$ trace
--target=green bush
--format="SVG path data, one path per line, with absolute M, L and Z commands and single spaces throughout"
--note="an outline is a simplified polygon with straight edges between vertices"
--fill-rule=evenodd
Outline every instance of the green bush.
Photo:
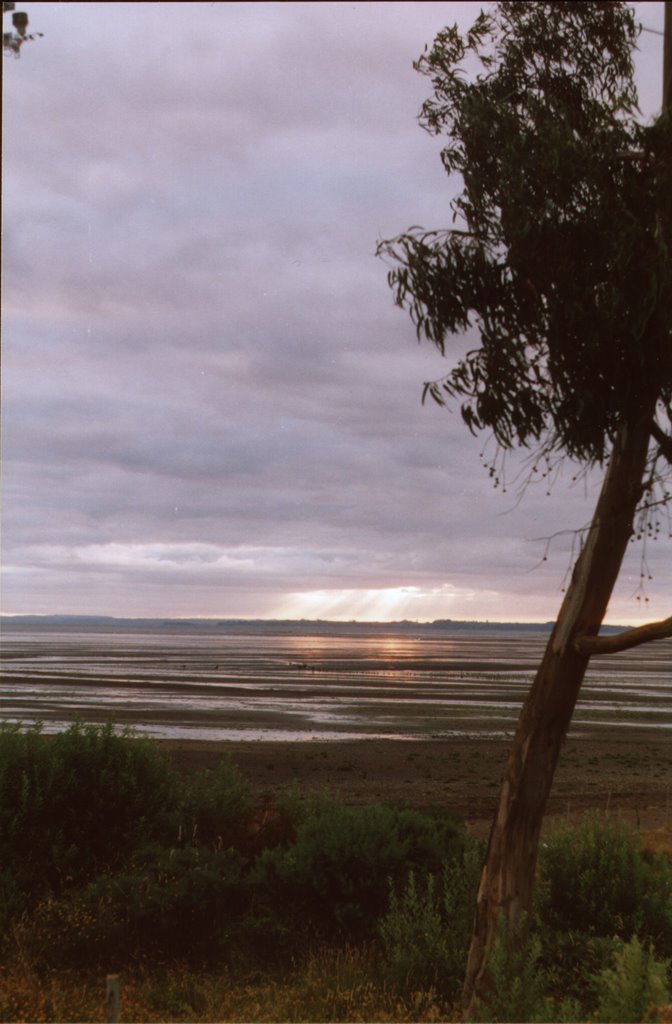
M 522 921 L 519 929 L 514 932 L 507 930 L 502 920 L 488 960 L 488 993 L 486 998 L 479 1003 L 474 1020 L 481 1021 L 514 1022 L 518 1021 L 539 1022 L 571 1022 L 581 1020 L 583 1015 L 578 1001 L 567 997 L 556 1001 L 549 993 L 549 978 L 541 962 L 542 944 L 539 935 L 529 931 L 526 921 Z
M 428 875 L 423 884 L 417 883 L 415 873 L 411 872 L 405 886 L 400 895 L 391 886 L 389 908 L 380 925 L 380 933 L 385 956 L 385 975 L 399 991 L 427 988 L 437 988 L 440 981 L 445 981 L 446 965 L 450 962 L 449 935 L 441 910 L 440 886 L 435 875 Z
M 552 833 L 540 852 L 540 875 L 535 898 L 538 932 L 542 945 L 541 965 L 546 973 L 550 991 L 579 1000 L 587 1015 L 594 1007 L 594 979 L 608 968 L 621 943 L 635 936 L 653 947 L 660 958 L 672 953 L 672 864 L 665 854 L 653 855 L 642 850 L 638 836 L 617 820 L 591 816 L 577 827 L 561 826 Z
M 594 1003 L 594 979 L 610 962 L 621 941 L 615 937 L 594 935 L 575 931 L 563 932 L 539 925 L 537 931 L 541 944 L 540 968 L 545 972 L 548 993 L 558 999 L 569 998 L 577 1001 L 584 1010 L 584 1017 L 591 1013 Z
M 656 959 L 651 949 L 646 949 L 634 936 L 627 944 L 623 944 L 613 958 L 612 966 L 602 971 L 595 981 L 599 1003 L 597 1020 L 617 1024 L 621 1022 L 645 1022 L 659 1020 L 659 1009 L 671 1001 L 666 976 L 669 965 Z
M 440 875 L 428 875 L 423 883 L 418 881 L 414 872 L 410 873 L 405 887 L 399 892 L 390 884 L 389 910 L 380 923 L 380 934 L 384 955 L 384 977 L 402 992 L 431 989 L 450 999 L 455 998 L 463 979 L 469 940 L 471 932 L 482 854 L 479 845 L 473 842 L 466 846 L 461 856 L 446 864 Z
M 183 844 L 206 845 L 215 848 L 239 847 L 244 844 L 247 826 L 254 808 L 254 799 L 250 786 L 235 766 L 223 762 L 218 768 L 198 773 L 181 782 L 176 818 L 177 841 Z
M 528 1021 L 533 1018 L 543 998 L 546 980 L 539 966 L 541 943 L 536 935 L 524 936 L 524 930 L 517 934 L 510 934 L 501 923 L 488 959 L 488 996 L 480 1003 L 475 1019 L 485 1021 Z
M 466 831 L 449 818 L 436 819 L 419 812 L 382 806 L 347 807 L 335 798 L 320 798 L 310 804 L 297 824 L 295 842 L 289 847 L 263 851 L 257 866 L 260 916 L 282 923 L 280 939 L 289 944 L 300 928 L 309 928 L 323 939 L 346 938 L 351 942 L 373 937 L 379 918 L 387 908 L 389 879 L 396 883 L 403 882 L 412 868 L 419 875 L 438 871 L 445 860 L 458 854 L 465 842 Z
M 539 883 L 537 891 L 537 908 L 544 927 L 560 933 L 574 932 L 600 936 L 617 936 L 628 940 L 634 933 L 652 942 L 661 955 L 672 953 L 672 865 L 665 855 L 652 856 L 643 852 L 637 835 L 615 819 L 591 817 L 577 828 L 559 827 L 541 850 Z
M 17 890 L 27 896 L 59 890 L 120 864 L 132 849 L 165 826 L 166 812 L 175 804 L 176 779 L 158 748 L 150 740 L 131 738 L 126 732 L 118 736 L 111 725 L 98 726 L 74 724 L 64 732 L 46 738 L 37 727 L 23 732 L 18 726 L 0 727 L 0 862 Z
M 150 959 L 155 963 L 177 960 L 200 966 L 220 962 L 236 947 L 238 922 L 249 906 L 249 894 L 244 875 L 245 860 L 234 851 L 216 851 L 189 847 L 181 850 L 145 849 L 126 870 L 112 875 L 103 875 L 81 888 L 69 890 L 57 899 L 52 896 L 40 903 L 18 929 L 17 940 L 41 967 L 117 967 L 132 961 Z

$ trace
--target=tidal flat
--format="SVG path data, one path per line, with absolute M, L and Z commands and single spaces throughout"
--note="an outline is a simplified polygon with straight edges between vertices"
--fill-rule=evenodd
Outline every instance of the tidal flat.
M 272 793 L 283 787 L 338 790 L 349 803 L 384 801 L 416 806 L 439 806 L 465 816 L 479 832 L 486 830 L 520 709 L 547 640 L 545 631 L 511 628 L 439 629 L 410 625 L 369 628 L 345 624 L 295 624 L 292 629 L 213 624 L 198 628 L 170 623 L 152 626 L 4 626 L 2 641 L 1 715 L 6 722 L 41 723 L 45 733 L 60 731 L 73 721 L 112 722 L 162 743 L 179 769 L 189 771 L 231 759 L 260 790 Z M 573 818 L 588 809 L 616 812 L 644 830 L 672 828 L 672 642 L 665 641 L 591 661 L 557 774 L 549 808 L 549 815 Z

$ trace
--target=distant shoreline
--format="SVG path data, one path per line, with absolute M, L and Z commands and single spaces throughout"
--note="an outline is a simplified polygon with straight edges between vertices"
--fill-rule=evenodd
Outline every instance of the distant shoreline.
M 523 632 L 550 633 L 555 621 L 535 622 L 506 622 L 483 620 L 440 619 L 431 621 L 396 620 L 376 622 L 353 620 L 222 618 L 157 618 L 78 615 L 19 615 L 1 614 L 0 627 L 36 627 L 41 626 L 53 628 L 105 628 L 139 630 L 153 630 L 262 633 L 269 635 L 300 632 L 306 635 L 379 635 L 387 633 L 416 635 L 422 637 L 460 632 Z M 602 624 L 601 633 L 619 632 L 631 627 L 618 624 Z

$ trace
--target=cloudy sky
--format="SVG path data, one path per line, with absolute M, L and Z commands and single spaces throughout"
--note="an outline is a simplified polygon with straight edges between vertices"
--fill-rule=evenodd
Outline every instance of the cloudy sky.
M 29 13 L 31 30 L 45 33 L 4 66 L 3 591 L 3 612 L 173 616 L 547 620 L 555 617 L 571 555 L 571 530 L 589 520 L 599 480 L 573 482 L 567 466 L 548 497 L 545 484 L 518 495 L 519 461 L 509 459 L 507 491 L 494 490 L 480 459 L 486 438 L 472 439 L 457 415 L 421 404 L 422 385 L 450 368 L 432 347 L 417 344 L 408 316 L 394 307 L 375 245 L 412 225 L 445 226 L 454 189 L 439 164 L 439 143 L 420 129 L 415 118 L 429 86 L 411 64 L 447 22 L 472 23 L 479 3 L 61 3 L 16 4 Z M 641 552 L 632 550 L 610 610 L 610 621 L 635 623 L 670 615 L 672 548 L 664 540 L 648 548 L 647 604 L 637 598 Z M 643 33 L 638 63 L 643 117 L 652 117 L 661 102 L 661 36 Z M 638 3 L 639 17 L 651 29 L 662 28 L 662 3 Z

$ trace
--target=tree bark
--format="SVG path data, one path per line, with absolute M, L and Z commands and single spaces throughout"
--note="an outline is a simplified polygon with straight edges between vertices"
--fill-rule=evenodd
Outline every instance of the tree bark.
M 487 959 L 501 919 L 509 931 L 517 930 L 531 910 L 539 834 L 559 755 L 569 727 L 590 654 L 575 647 L 579 638 L 597 636 L 632 532 L 635 511 L 643 492 L 642 483 L 646 467 L 652 418 L 656 402 L 643 411 L 637 423 L 623 427 L 616 438 L 591 525 L 539 669 L 521 713 L 501 787 L 478 892 L 475 919 L 463 990 L 463 1014 L 468 1020 L 488 990 Z
M 672 637 L 672 616 L 667 619 L 648 623 L 636 628 L 612 635 L 595 637 L 583 636 L 578 638 L 574 644 L 575 650 L 580 653 L 591 655 L 609 654 L 631 649 L 644 643 Z

